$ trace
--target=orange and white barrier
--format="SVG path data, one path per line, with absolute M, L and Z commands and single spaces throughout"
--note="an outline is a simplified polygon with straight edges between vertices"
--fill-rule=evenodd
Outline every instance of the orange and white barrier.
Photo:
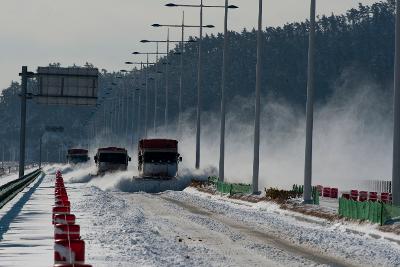
M 85 264 L 85 243 L 80 236 L 80 226 L 76 224 L 76 218 L 74 214 L 71 214 L 71 204 L 69 200 L 67 190 L 65 187 L 61 171 L 56 171 L 56 177 L 54 193 L 55 197 L 55 205 L 52 209 L 52 222 L 54 225 L 54 237 L 55 241 L 54 246 L 54 267 L 92 267 L 91 265 Z

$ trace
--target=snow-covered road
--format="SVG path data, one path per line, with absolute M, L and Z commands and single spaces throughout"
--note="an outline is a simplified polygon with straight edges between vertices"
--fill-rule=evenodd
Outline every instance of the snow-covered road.
M 121 178 L 124 185 L 129 185 L 129 179 L 118 175 L 99 178 L 87 178 L 85 170 L 73 171 L 70 167 L 64 168 L 66 183 L 72 205 L 71 209 L 81 227 L 81 235 L 86 243 L 86 262 L 95 266 L 343 266 L 400 266 L 400 245 L 376 235 L 353 231 L 352 226 L 355 230 L 374 228 L 373 226 L 365 226 L 342 222 L 333 223 L 323 220 L 300 215 L 289 211 L 282 210 L 276 205 L 267 202 L 249 203 L 220 196 L 212 196 L 188 187 L 185 191 L 171 191 L 155 194 L 121 192 Z M 49 174 L 22 193 L 26 195 L 24 202 L 17 215 L 3 232 L 3 241 L 0 241 L 0 266 L 18 266 L 29 258 L 43 255 L 44 262 L 50 263 L 52 259 L 52 246 L 50 217 L 53 176 Z M 15 198 L 14 203 L 21 204 L 20 198 Z M 4 214 L 0 214 L 0 221 L 5 221 Z
M 97 266 L 270 266 L 316 266 L 320 265 L 337 266 L 400 266 L 400 246 L 387 240 L 374 238 L 350 232 L 340 224 L 331 224 L 322 220 L 317 223 L 300 221 L 294 216 L 288 216 L 280 212 L 276 206 L 268 203 L 253 204 L 213 197 L 189 188 L 183 192 L 167 192 L 158 194 L 107 192 L 95 187 L 82 187 L 85 197 L 78 201 L 77 210 L 86 212 L 84 224 L 88 226 L 82 229 L 83 238 L 88 242 L 88 259 Z

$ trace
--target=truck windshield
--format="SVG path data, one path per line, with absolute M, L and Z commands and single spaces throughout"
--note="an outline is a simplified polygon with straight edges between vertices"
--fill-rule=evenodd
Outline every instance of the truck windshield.
M 101 153 L 99 159 L 100 162 L 116 163 L 121 164 L 126 164 L 127 162 L 127 155 L 122 153 Z
M 144 155 L 144 162 L 148 163 L 155 162 L 177 162 L 177 153 L 175 152 L 145 152 Z
M 68 158 L 70 162 L 76 163 L 80 163 L 88 161 L 88 156 L 84 155 L 69 155 Z

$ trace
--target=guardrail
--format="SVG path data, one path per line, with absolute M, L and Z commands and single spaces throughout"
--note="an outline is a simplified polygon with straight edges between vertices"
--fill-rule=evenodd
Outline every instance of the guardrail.
M 18 178 L 5 184 L 1 186 L 0 187 L 0 209 L 13 198 L 21 191 L 32 182 L 42 173 L 42 169 L 39 169 L 26 175 L 20 178 Z

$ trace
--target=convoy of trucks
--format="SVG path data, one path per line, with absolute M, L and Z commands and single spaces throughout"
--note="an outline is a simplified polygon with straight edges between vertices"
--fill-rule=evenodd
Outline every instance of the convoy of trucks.
M 75 164 L 84 163 L 89 161 L 88 150 L 79 148 L 72 148 L 67 151 L 67 162 L 70 164 Z
M 169 179 L 177 177 L 179 164 L 182 160 L 182 158 L 178 152 L 178 141 L 170 139 L 143 139 L 139 141 L 137 153 L 139 178 L 164 179 Z M 120 171 L 126 171 L 128 168 L 128 164 L 131 159 L 128 154 L 128 149 L 116 147 L 106 147 L 102 148 L 98 148 L 97 152 L 94 158 L 97 168 L 97 175 L 102 175 L 107 172 Z M 89 161 L 88 152 L 86 149 L 75 148 L 70 150 L 69 148 L 67 157 L 68 163 L 77 164 Z

